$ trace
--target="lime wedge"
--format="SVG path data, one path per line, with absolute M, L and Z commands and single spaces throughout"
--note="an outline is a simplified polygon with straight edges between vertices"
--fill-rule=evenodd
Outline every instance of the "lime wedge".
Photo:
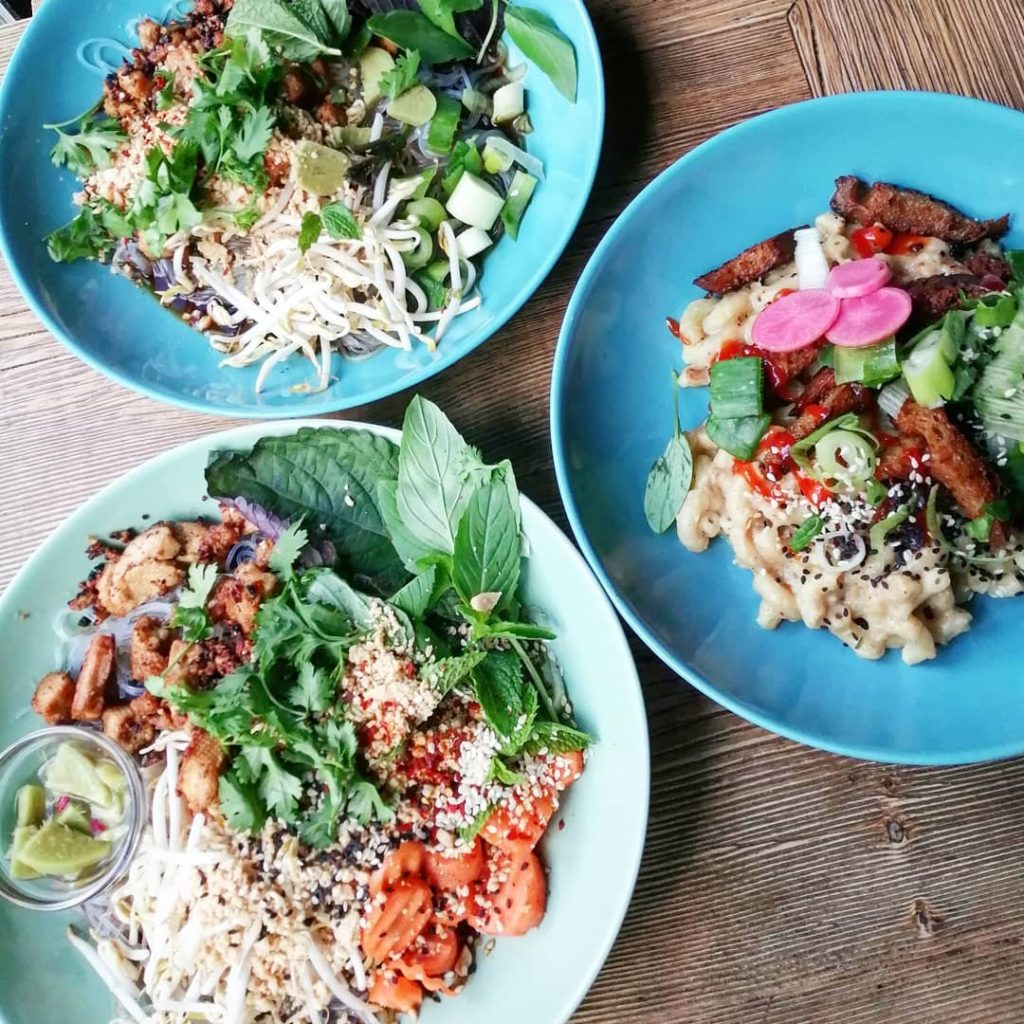
M 99 776 L 96 763 L 87 756 L 73 743 L 68 742 L 59 747 L 56 754 L 45 770 L 45 784 L 55 794 L 76 796 L 90 802 L 106 807 L 111 806 L 113 799 L 110 789 Z
M 34 825 L 15 827 L 10 853 L 11 867 L 11 873 L 14 878 L 25 879 L 31 879 L 39 876 L 38 872 L 22 863 L 19 859 L 19 853 L 30 838 L 35 835 L 38 830 Z

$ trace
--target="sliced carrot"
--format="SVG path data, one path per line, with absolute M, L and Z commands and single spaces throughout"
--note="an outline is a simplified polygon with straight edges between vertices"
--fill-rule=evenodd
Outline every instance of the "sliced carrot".
M 483 934 L 498 936 L 521 936 L 541 923 L 546 908 L 547 886 L 542 864 L 536 854 L 531 852 L 517 857 L 499 855 L 491 860 L 489 878 L 482 894 L 477 897 L 468 920 L 471 926 Z
M 370 883 L 370 892 L 373 897 L 383 891 L 388 890 L 399 880 L 406 877 L 420 877 L 423 873 L 424 858 L 426 851 L 424 845 L 417 841 L 406 841 L 388 853 L 381 868 L 372 876 Z
M 466 920 L 476 895 L 480 890 L 479 882 L 475 881 L 457 890 L 442 890 L 436 893 L 434 903 L 434 919 L 440 925 L 452 928 Z
M 379 962 L 385 960 L 390 955 L 404 951 L 426 927 L 432 915 L 432 896 L 428 885 L 420 879 L 405 878 L 398 881 L 374 903 L 361 939 L 363 949 L 370 957 Z
M 414 1013 L 420 1006 L 423 996 L 423 989 L 417 982 L 398 973 L 389 970 L 376 972 L 369 991 L 369 1001 L 380 1007 L 404 1013 Z
M 514 794 L 511 806 L 503 804 L 497 808 L 484 825 L 480 834 L 485 841 L 514 857 L 528 853 L 537 845 L 557 807 L 555 799 L 545 792 L 540 796 Z
M 397 969 L 402 970 L 406 967 L 414 971 L 418 969 L 428 977 L 439 977 L 453 969 L 458 957 L 459 948 L 457 935 L 454 929 L 435 925 L 421 933 L 412 944 L 406 949 L 397 965 Z
M 479 839 L 475 837 L 470 848 L 455 855 L 430 849 L 426 850 L 424 869 L 426 878 L 437 890 L 454 890 L 466 886 L 479 879 L 483 873 L 485 865 L 483 847 Z

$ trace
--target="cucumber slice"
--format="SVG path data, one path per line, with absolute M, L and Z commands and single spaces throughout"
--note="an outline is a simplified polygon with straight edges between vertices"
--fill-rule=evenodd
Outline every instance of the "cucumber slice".
M 30 826 L 38 826 L 43 822 L 46 810 L 46 796 L 45 791 L 41 786 L 28 784 L 21 787 L 16 794 L 16 823 L 17 827 Z
M 413 127 L 420 127 L 431 121 L 437 110 L 437 101 L 433 93 L 425 85 L 417 84 L 390 102 L 387 108 L 388 115 Z
M 394 59 L 387 51 L 377 47 L 368 47 L 359 58 L 364 103 L 369 107 L 376 103 L 381 97 L 380 80 L 384 74 L 394 69 L 395 65 Z
M 492 228 L 501 213 L 505 201 L 497 191 L 477 176 L 466 171 L 461 177 L 447 203 L 447 210 L 454 217 L 469 226 L 488 231 Z
M 444 95 L 437 97 L 437 111 L 431 122 L 427 137 L 427 148 L 432 152 L 443 155 L 449 154 L 453 147 L 461 112 L 461 104 L 456 100 Z
M 108 844 L 94 839 L 51 819 L 28 838 L 18 853 L 18 862 L 44 875 L 53 875 L 65 877 L 76 877 L 89 868 L 93 867 L 108 856 L 111 848 Z
M 370 143 L 372 132 L 370 127 L 346 125 L 333 127 L 330 134 L 331 140 L 339 145 L 357 149 L 364 147 Z
M 44 781 L 48 789 L 54 793 L 76 796 L 89 802 L 106 807 L 113 806 L 113 795 L 110 789 L 103 781 L 97 771 L 96 763 L 79 750 L 74 743 L 68 742 L 59 747 L 56 754 L 46 767 Z
M 300 140 L 296 147 L 295 180 L 299 187 L 314 195 L 323 196 L 333 195 L 341 189 L 351 164 L 349 157 L 339 151 L 308 140 Z

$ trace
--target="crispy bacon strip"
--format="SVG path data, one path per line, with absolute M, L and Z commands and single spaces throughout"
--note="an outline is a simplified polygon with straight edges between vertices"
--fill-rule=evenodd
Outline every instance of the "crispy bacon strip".
M 969 518 L 974 519 L 984 514 L 984 506 L 998 498 L 999 494 L 996 478 L 967 439 L 950 421 L 943 409 L 927 409 L 908 399 L 901 409 L 895 422 L 903 435 L 919 435 L 924 441 L 930 456 L 928 467 L 929 475 L 949 491 L 958 505 Z
M 970 218 L 952 206 L 925 193 L 883 182 L 868 184 L 853 175 L 836 178 L 836 189 L 831 202 L 832 210 L 846 219 L 865 225 L 878 223 L 894 232 L 918 234 L 961 243 L 975 243 L 985 238 L 999 238 L 1008 230 L 1009 215 L 992 220 L 981 221 Z
M 694 284 L 712 294 L 723 295 L 760 279 L 771 270 L 789 262 L 794 258 L 795 246 L 794 229 L 790 229 L 748 248 L 719 267 L 695 279 Z

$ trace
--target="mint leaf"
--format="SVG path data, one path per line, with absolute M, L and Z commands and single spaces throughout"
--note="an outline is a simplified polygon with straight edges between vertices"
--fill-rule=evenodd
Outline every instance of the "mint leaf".
M 306 588 L 306 596 L 309 601 L 335 609 L 343 613 L 347 619 L 360 629 L 368 629 L 372 623 L 372 610 L 370 598 L 355 589 L 337 574 L 327 570 L 310 574 L 313 578 Z
M 475 650 L 463 654 L 437 660 L 423 669 L 422 676 L 442 697 L 471 676 L 473 670 L 479 666 L 487 656 L 487 651 Z
M 587 749 L 591 742 L 590 735 L 579 730 L 562 724 L 546 721 L 534 723 L 530 737 L 524 747 L 528 753 L 536 755 L 545 749 L 549 754 L 563 754 Z
M 314 212 L 306 212 L 302 219 L 298 239 L 298 246 L 301 253 L 305 254 L 309 249 L 319 238 L 323 229 L 323 223 L 320 215 Z
M 225 26 L 226 33 L 230 36 L 244 36 L 252 29 L 258 30 L 269 45 L 287 59 L 299 62 L 308 61 L 323 53 L 340 54 L 339 50 L 331 47 L 323 31 L 322 22 L 315 25 L 307 24 L 300 14 L 293 11 L 292 6 L 279 0 L 235 0 Z M 308 11 L 300 6 L 298 10 L 308 15 Z
M 343 239 L 357 240 L 362 237 L 362 231 L 350 210 L 344 203 L 334 202 L 324 207 L 321 212 L 323 224 L 331 238 L 338 240 Z
M 515 734 L 525 710 L 525 686 L 522 675 L 522 665 L 517 655 L 509 651 L 491 651 L 472 671 L 476 695 L 489 725 L 502 737 L 509 738 Z
M 420 618 L 425 614 L 430 605 L 437 574 L 436 566 L 429 566 L 422 572 L 391 597 L 389 603 L 400 609 L 413 618 Z

